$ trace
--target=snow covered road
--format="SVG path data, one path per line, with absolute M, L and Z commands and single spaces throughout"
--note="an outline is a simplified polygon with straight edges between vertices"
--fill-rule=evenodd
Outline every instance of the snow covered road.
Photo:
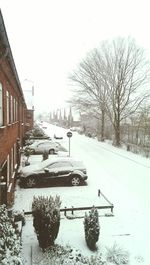
M 27 207 L 31 207 L 33 195 L 48 195 L 54 192 L 59 193 L 65 201 L 69 200 L 71 204 L 75 206 L 75 204 L 83 206 L 83 200 L 89 201 L 89 203 L 93 204 L 93 199 L 99 188 L 114 205 L 114 217 L 101 219 L 101 244 L 106 245 L 111 245 L 116 242 L 123 246 L 136 256 L 136 255 L 142 257 L 146 265 L 150 264 L 149 250 L 150 240 L 150 228 L 149 224 L 150 216 L 150 211 L 149 207 L 150 199 L 150 195 L 149 191 L 150 187 L 150 159 L 145 158 L 140 156 L 112 146 L 111 144 L 98 142 L 96 139 L 89 138 L 74 132 L 70 142 L 70 151 L 71 155 L 83 161 L 87 168 L 88 176 L 88 186 L 78 187 L 61 187 L 51 188 L 29 189 L 28 190 L 20 189 L 16 194 L 16 200 L 15 207 Z M 62 134 L 63 132 L 64 138 L 59 142 L 68 149 L 68 138 L 66 135 L 67 130 L 60 128 Z M 47 129 L 44 131 L 51 136 L 54 135 L 55 129 L 59 130 L 59 127 L 47 124 Z M 77 194 L 78 202 L 75 201 L 75 191 Z M 20 205 L 22 201 L 22 206 Z

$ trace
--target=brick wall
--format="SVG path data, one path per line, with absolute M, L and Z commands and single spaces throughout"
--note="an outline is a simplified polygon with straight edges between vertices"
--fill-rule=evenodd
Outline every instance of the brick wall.
M 7 204 L 8 206 L 12 204 L 14 197 L 15 173 L 16 168 L 19 162 L 17 153 L 18 151 L 18 138 L 21 142 L 25 132 L 25 117 L 24 113 L 26 109 L 26 107 L 21 94 L 12 68 L 8 58 L 7 57 L 1 62 L 0 67 L 0 83 L 2 84 L 3 94 L 3 124 L 0 128 L 0 168 L 2 173 L 3 171 L 3 165 L 6 160 L 7 164 L 7 172 L 3 173 L 4 177 L 7 187 L 7 192 L 6 196 L 7 200 Z M 9 115 L 13 117 L 13 120 L 8 123 L 7 117 L 8 113 L 7 108 L 7 91 L 13 100 L 12 102 L 12 106 L 9 110 Z M 14 117 L 14 107 L 16 112 L 16 117 Z M 17 105 L 14 106 L 14 98 L 16 103 Z M 0 198 L 0 201 L 3 202 L 3 199 L 5 198 Z
M 25 132 L 26 128 L 26 113 L 27 109 L 22 90 L 18 76 L 10 46 L 2 14 L 0 9 L 0 81 L 2 92 L 2 97 L 0 100 L 0 192 L 2 187 L 4 192 L 0 194 L 0 204 L 6 202 L 8 206 L 12 204 L 14 196 L 15 178 L 17 166 L 19 165 L 19 145 L 22 145 Z M 0 97 L 1 97 L 1 90 L 0 92 Z

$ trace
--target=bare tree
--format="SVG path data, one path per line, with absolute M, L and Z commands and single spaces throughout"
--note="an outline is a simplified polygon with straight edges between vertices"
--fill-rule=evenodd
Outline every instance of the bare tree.
M 130 39 L 118 39 L 113 41 L 109 46 L 107 42 L 101 47 L 102 51 L 103 61 L 105 70 L 104 73 L 104 77 L 105 83 L 107 87 L 107 101 L 106 103 L 107 113 L 113 125 L 115 134 L 115 145 L 118 146 L 121 144 L 120 133 L 120 126 L 122 121 L 134 113 L 145 100 L 149 97 L 150 93 L 146 89 L 146 85 L 149 81 L 150 73 L 150 64 L 146 60 L 144 56 L 144 51 L 136 45 L 134 41 Z
M 146 105 L 148 106 L 141 106 L 139 109 L 139 110 L 134 119 L 135 124 L 135 128 L 136 144 L 141 146 L 144 147 L 149 147 L 150 131 L 150 105 Z
M 77 71 L 75 71 L 69 78 L 78 85 L 76 92 L 76 98 L 74 103 L 87 109 L 88 107 L 92 108 L 95 114 L 101 114 L 102 126 L 104 126 L 105 116 L 107 114 L 113 126 L 115 135 L 114 144 L 119 147 L 121 143 L 121 139 L 120 127 L 122 122 L 135 112 L 138 108 L 149 96 L 149 94 L 146 89 L 146 85 L 149 81 L 150 73 L 150 64 L 146 60 L 144 54 L 144 50 L 136 45 L 133 39 L 123 39 L 119 38 L 111 42 L 106 41 L 101 44 L 99 48 L 95 49 L 88 55 L 86 59 L 81 62 Z
M 102 65 L 97 58 L 97 52 L 98 51 L 94 50 L 93 51 L 89 53 L 86 59 L 81 62 L 77 70 L 72 73 L 69 78 L 72 81 L 76 84 L 74 92 L 75 92 L 75 95 L 70 102 L 78 109 L 83 112 L 87 114 L 89 113 L 93 113 L 93 117 L 97 119 L 98 121 L 101 120 L 101 127 L 100 140 L 103 141 L 104 139 L 105 117 L 105 113 L 106 111 L 105 106 L 106 98 L 107 94 L 105 90 L 105 87 L 101 81 Z

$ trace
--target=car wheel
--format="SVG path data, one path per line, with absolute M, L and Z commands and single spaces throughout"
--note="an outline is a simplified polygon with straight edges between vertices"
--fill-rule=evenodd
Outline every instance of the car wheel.
M 49 152 L 49 154 L 54 154 L 54 149 L 50 149 Z
M 26 187 L 31 188 L 36 186 L 37 182 L 35 178 L 36 177 L 29 177 L 28 179 L 27 177 L 26 183 Z
M 74 186 L 79 186 L 81 181 L 80 182 L 80 177 L 78 176 L 73 176 L 71 180 L 71 185 Z

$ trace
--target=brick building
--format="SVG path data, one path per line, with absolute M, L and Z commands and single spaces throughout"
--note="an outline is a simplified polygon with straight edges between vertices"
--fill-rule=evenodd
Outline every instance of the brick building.
M 26 111 L 25 115 L 26 119 L 25 128 L 26 131 L 32 129 L 34 124 L 34 106 L 33 102 L 34 98 L 34 85 L 33 81 L 27 79 L 23 80 L 25 81 L 23 87 L 23 92 L 27 108 Z
M 27 109 L 26 112 L 25 116 L 26 118 L 25 130 L 27 131 L 33 128 L 34 122 L 34 109 Z
M 0 204 L 4 203 L 8 206 L 12 205 L 13 200 L 14 192 L 16 169 L 18 168 L 20 161 L 20 152 L 19 154 L 20 145 L 22 145 L 23 139 L 26 129 L 26 124 L 28 123 L 29 115 L 25 101 L 23 93 L 18 76 L 15 65 L 11 50 L 6 31 L 1 11 L 0 12 Z M 30 115 L 30 120 L 34 121 L 33 120 L 33 116 Z M 33 126 L 30 124 L 30 128 Z

